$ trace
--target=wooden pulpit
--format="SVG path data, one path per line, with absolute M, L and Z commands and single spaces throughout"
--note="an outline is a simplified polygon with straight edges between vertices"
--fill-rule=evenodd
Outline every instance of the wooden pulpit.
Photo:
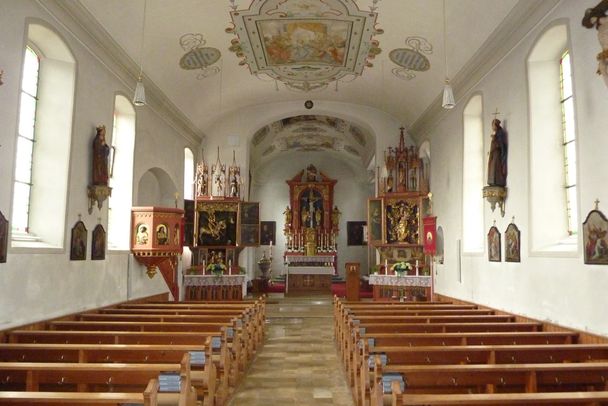
M 346 301 L 360 301 L 360 263 L 345 263 L 346 275 Z

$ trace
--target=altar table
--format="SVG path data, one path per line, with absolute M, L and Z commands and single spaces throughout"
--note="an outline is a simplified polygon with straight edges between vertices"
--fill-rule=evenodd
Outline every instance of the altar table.
M 186 300 L 205 300 L 209 301 L 236 300 L 242 300 L 245 296 L 247 292 L 247 282 L 246 275 L 184 275 L 184 280 L 185 296 Z
M 412 287 L 423 291 L 427 301 L 430 300 L 432 295 L 432 285 L 433 281 L 431 276 L 413 275 L 407 275 L 401 276 L 395 275 L 373 274 L 369 276 L 369 284 L 373 286 L 373 294 L 374 300 L 389 300 L 393 298 L 399 298 L 403 296 L 408 300 L 413 300 L 414 296 Z

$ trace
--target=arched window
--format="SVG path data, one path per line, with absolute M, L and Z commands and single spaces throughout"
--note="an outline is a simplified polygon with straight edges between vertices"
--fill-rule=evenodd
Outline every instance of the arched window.
M 112 250 L 129 250 L 130 221 L 132 202 L 133 178 L 133 163 L 135 136 L 135 111 L 129 100 L 121 95 L 117 95 L 115 99 L 112 138 L 112 146 L 110 180 L 110 185 L 112 192 L 108 205 L 108 247 Z
M 32 23 L 28 25 L 27 39 L 28 43 L 24 51 L 18 132 L 17 141 L 12 213 L 12 247 L 63 248 L 64 244 L 71 138 L 76 66 L 75 59 L 63 40 L 52 30 L 40 24 Z
M 194 178 L 194 159 L 193 152 L 188 148 L 184 148 L 184 190 L 183 195 L 185 199 L 193 200 L 194 198 L 193 184 Z
M 484 160 L 483 149 L 483 119 L 482 96 L 478 94 L 472 97 L 467 104 L 463 113 L 464 136 L 463 159 L 463 252 L 484 252 L 484 233 L 483 200 L 480 195 L 484 184 L 483 175 L 485 171 L 483 165 Z
M 578 228 L 576 134 L 574 94 L 568 45 L 568 26 L 564 23 L 550 27 L 542 34 L 532 49 L 527 61 L 530 109 L 530 188 L 531 248 L 533 252 L 569 251 L 576 252 L 578 247 L 577 232 Z

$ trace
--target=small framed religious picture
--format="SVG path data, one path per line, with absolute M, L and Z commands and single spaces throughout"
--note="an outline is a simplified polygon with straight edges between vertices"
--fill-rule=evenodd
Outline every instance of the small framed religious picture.
M 365 221 L 347 221 L 347 246 L 366 246 L 367 244 L 364 237 L 364 234 L 366 223 Z
M 261 221 L 260 240 L 260 245 L 268 245 L 272 242 L 273 245 L 276 245 L 276 221 Z
M 488 242 L 488 258 L 490 262 L 501 262 L 501 236 L 500 232 L 496 226 L 492 226 L 489 231 L 487 236 Z
M 505 262 L 521 262 L 520 256 L 521 244 L 521 235 L 520 231 L 516 225 L 512 221 L 508 226 L 505 232 Z
M 9 228 L 9 222 L 0 211 L 0 263 L 6 263 L 7 261 L 8 234 Z
M 588 215 L 583 225 L 584 257 L 585 264 L 608 265 L 608 221 L 602 212 L 598 210 L 598 203 L 596 200 L 596 209 L 591 211 Z
M 83 222 L 79 220 L 72 229 L 71 234 L 70 260 L 86 260 L 87 236 L 87 230 Z
M 368 200 L 368 228 L 368 240 L 370 244 L 383 244 L 384 226 L 383 216 L 384 217 L 383 199 L 379 198 L 373 198 Z
M 91 260 L 105 260 L 106 246 L 106 233 L 104 227 L 99 223 L 94 229 L 92 233 L 91 256 Z

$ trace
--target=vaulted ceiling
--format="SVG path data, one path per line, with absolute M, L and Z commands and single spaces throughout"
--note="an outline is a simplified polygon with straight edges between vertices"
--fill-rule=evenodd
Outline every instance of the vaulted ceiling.
M 225 28 L 232 27 L 231 0 L 147 0 L 143 58 L 144 75 L 156 84 L 175 105 L 204 133 L 224 113 L 253 105 L 300 100 L 326 100 L 370 106 L 390 114 L 407 126 L 411 126 L 441 93 L 445 74 L 443 35 L 443 0 L 340 0 L 370 14 L 370 6 L 377 6 L 376 28 L 385 31 L 362 36 L 360 45 L 369 47 L 372 37 L 379 42 L 380 53 L 368 61 L 374 66 L 363 68 L 360 77 L 346 76 L 317 91 L 296 90 L 264 74 L 253 75 L 247 65 L 240 64 L 243 59 L 233 33 L 227 33 Z M 515 9 L 535 0 L 446 0 L 447 18 L 447 58 L 452 78 L 478 52 L 488 37 Z M 78 0 L 123 50 L 136 62 L 140 62 L 144 0 L 131 1 L 117 0 Z M 305 8 L 315 4 L 334 3 L 339 0 L 267 0 L 279 6 L 287 2 Z M 299 25 L 298 40 L 316 41 L 315 27 L 305 21 Z M 424 68 L 428 60 L 428 70 L 407 72 L 394 62 L 411 63 L 420 70 Z M 322 57 L 331 62 L 342 61 L 334 47 Z M 252 0 L 235 0 L 236 12 L 250 8 Z M 332 14 L 318 17 L 320 22 L 331 27 Z M 280 30 L 271 25 L 265 38 L 269 38 Z M 327 37 L 346 30 L 330 29 Z M 283 28 L 283 32 L 295 33 L 291 27 Z M 238 35 L 242 45 L 245 35 Z M 207 69 L 197 69 L 207 64 Z

